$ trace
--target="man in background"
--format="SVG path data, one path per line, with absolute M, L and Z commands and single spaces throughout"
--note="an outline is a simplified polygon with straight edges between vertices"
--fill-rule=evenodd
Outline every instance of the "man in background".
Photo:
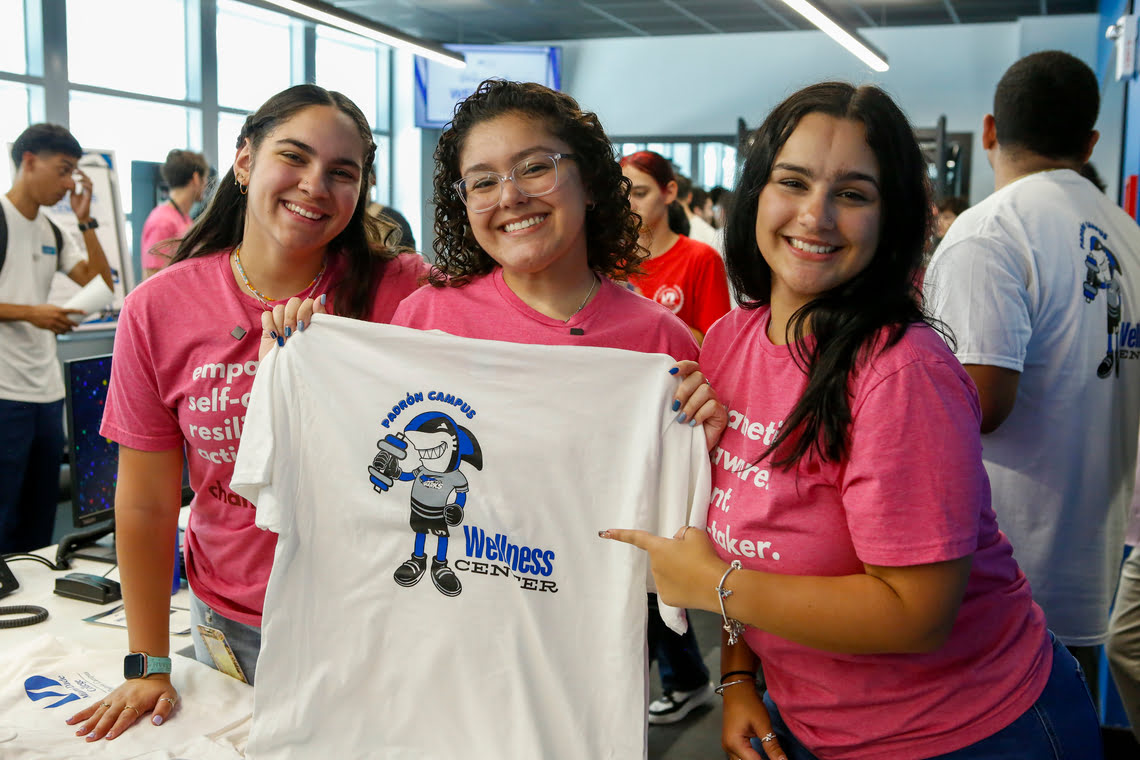
M 141 238 L 141 257 L 144 280 L 169 264 L 180 240 L 192 224 L 190 212 L 194 204 L 201 200 L 207 187 L 210 166 L 203 154 L 191 151 L 175 149 L 169 152 L 161 170 L 163 180 L 169 188 L 169 198 L 151 211 L 144 223 Z
M 677 173 L 678 194 L 677 199 L 689 222 L 689 231 L 685 233 L 689 237 L 712 247 L 723 257 L 724 253 L 722 237 L 713 226 L 693 211 L 694 197 L 694 187 L 690 178 Z
M 997 85 L 993 113 L 984 117 L 982 142 L 995 172 L 995 193 L 960 215 L 933 256 L 926 278 L 926 295 L 933 314 L 952 329 L 956 353 L 978 388 L 982 412 L 983 458 L 991 483 L 993 508 L 1054 634 L 1073 651 L 1096 689 L 1097 646 L 1105 641 L 1109 610 L 1118 577 L 1137 454 L 1137 427 L 1140 420 L 1140 228 L 1079 173 L 1097 141 L 1098 81 L 1087 65 L 1067 53 L 1051 51 L 1030 55 L 1011 66 Z
M 0 200 L 2 216 L 0 259 L 0 554 L 27 551 L 50 544 L 57 503 L 63 438 L 62 430 L 64 385 L 56 351 L 56 335 L 70 332 L 75 326 L 69 315 L 83 313 L 46 303 L 53 275 L 58 270 L 82 286 L 98 275 L 113 288 L 111 269 L 96 236 L 97 221 L 90 216 L 92 182 L 77 167 L 83 151 L 74 137 L 62 126 L 38 123 L 25 130 L 15 141 L 11 156 L 17 168 L 12 188 Z M 61 232 L 41 210 L 59 203 L 68 194 L 83 237 L 82 242 Z

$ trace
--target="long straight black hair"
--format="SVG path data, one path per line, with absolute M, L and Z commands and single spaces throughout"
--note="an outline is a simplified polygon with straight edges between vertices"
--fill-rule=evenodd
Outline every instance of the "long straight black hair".
M 366 118 L 357 106 L 342 94 L 309 83 L 289 88 L 271 97 L 254 113 L 247 117 L 237 139 L 235 148 L 240 149 L 248 139 L 253 154 L 268 134 L 302 110 L 312 106 L 332 106 L 350 117 L 356 126 L 364 144 L 360 192 L 354 212 L 347 225 L 328 245 L 329 254 L 344 255 L 347 265 L 334 290 L 336 312 L 344 316 L 361 317 L 368 312 L 378 281 L 378 270 L 385 261 L 395 257 L 397 252 L 384 245 L 384 233 L 379 222 L 366 212 L 369 185 L 366 179 L 374 160 L 376 147 Z M 246 196 L 239 190 L 232 166 L 219 183 L 209 205 L 180 243 L 171 263 L 234 248 L 242 241 L 246 209 Z
M 726 223 L 725 256 L 728 275 L 746 308 L 754 309 L 770 303 L 772 274 L 757 245 L 756 224 L 759 196 L 768 182 L 775 159 L 804 116 L 815 112 L 863 124 L 867 143 L 879 163 L 881 210 L 878 245 L 868 266 L 851 279 L 800 307 L 789 320 L 786 336 L 794 357 L 809 377 L 806 387 L 776 438 L 760 458 L 771 457 L 773 465 L 790 467 L 810 452 L 832 462 L 846 456 L 851 419 L 849 381 L 859 361 L 898 342 L 910 324 L 925 322 L 939 328 L 924 314 L 916 282 L 931 224 L 927 166 L 908 120 L 891 98 L 878 87 L 825 81 L 800 90 L 776 107 L 757 131 L 745 159 L 732 210 Z M 809 326 L 815 342 L 804 342 Z

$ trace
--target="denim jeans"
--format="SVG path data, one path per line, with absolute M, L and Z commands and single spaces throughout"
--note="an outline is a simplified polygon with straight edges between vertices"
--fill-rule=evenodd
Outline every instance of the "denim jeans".
M 50 545 L 59 496 L 60 468 L 64 443 L 63 426 L 63 401 L 36 403 L 0 400 L 0 554 L 29 551 Z
M 929 760 L 1103 760 L 1103 750 L 1098 719 L 1084 675 L 1076 661 L 1063 644 L 1053 638 L 1050 632 L 1053 645 L 1053 663 L 1050 676 L 1043 692 L 1035 703 L 1010 725 L 990 736 L 966 747 L 934 757 Z M 777 737 L 789 760 L 818 760 L 792 734 L 769 695 L 765 692 L 764 699 Z M 762 757 L 766 757 L 758 739 L 753 739 L 752 744 Z
M 254 684 L 255 675 L 261 640 L 261 629 L 228 619 L 205 604 L 191 591 L 191 633 L 195 651 L 195 658 L 200 662 L 216 668 L 213 660 L 198 630 L 198 624 L 221 630 L 249 684 Z
M 703 660 L 691 622 L 685 634 L 677 634 L 669 628 L 660 617 L 657 594 L 649 594 L 648 631 L 648 649 L 650 658 L 657 661 L 663 693 L 668 694 L 675 691 L 690 691 L 700 688 L 709 682 L 709 671 Z

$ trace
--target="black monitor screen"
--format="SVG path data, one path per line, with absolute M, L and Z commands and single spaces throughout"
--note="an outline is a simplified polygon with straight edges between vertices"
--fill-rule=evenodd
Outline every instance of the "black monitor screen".
M 68 361 L 65 365 L 66 395 L 66 418 L 70 453 L 73 517 L 75 527 L 82 528 L 112 518 L 117 474 L 118 445 L 99 434 L 111 371 L 111 354 Z

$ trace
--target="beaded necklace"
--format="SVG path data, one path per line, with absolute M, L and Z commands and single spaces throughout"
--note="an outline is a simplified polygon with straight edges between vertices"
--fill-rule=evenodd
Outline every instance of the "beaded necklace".
M 272 299 L 262 293 L 252 286 L 240 260 L 240 243 L 234 250 L 232 254 L 236 269 L 246 289 L 260 301 L 266 308 L 271 308 L 270 302 L 278 299 Z M 322 259 L 321 269 L 307 287 L 309 291 L 301 298 L 303 300 L 312 296 L 322 279 L 326 269 L 327 257 Z

